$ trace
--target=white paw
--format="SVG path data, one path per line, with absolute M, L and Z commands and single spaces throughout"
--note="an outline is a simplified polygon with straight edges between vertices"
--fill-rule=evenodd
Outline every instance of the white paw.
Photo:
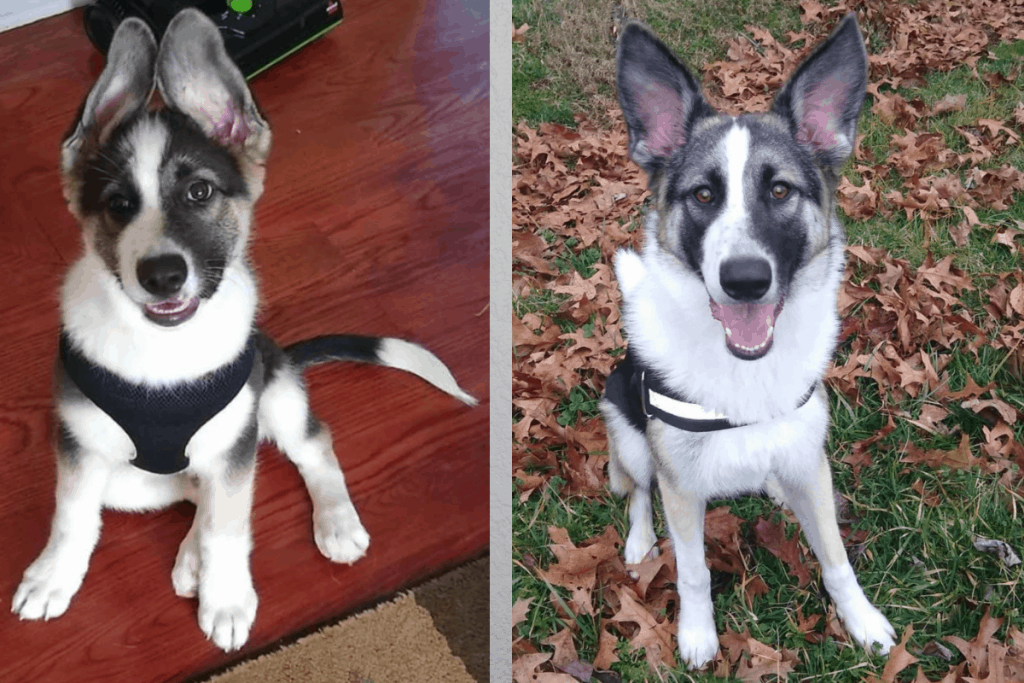
M 208 590 L 203 586 L 200 590 L 199 624 L 204 634 L 220 648 L 226 652 L 239 649 L 247 641 L 250 629 L 254 621 L 258 603 L 258 598 L 252 586 L 250 577 L 239 578 L 240 586 L 234 590 L 219 592 Z M 225 593 L 235 594 L 230 596 Z
M 841 609 L 837 604 L 837 612 L 847 632 L 853 639 L 870 653 L 885 655 L 895 644 L 896 633 L 892 626 L 880 611 L 865 599 L 861 601 L 854 602 L 854 606 Z
M 43 554 L 26 571 L 12 601 L 12 612 L 18 614 L 21 619 L 35 620 L 40 619 L 48 620 L 62 615 L 67 609 L 72 598 L 78 590 L 84 577 L 85 569 L 77 570 L 54 560 L 52 555 Z
M 190 598 L 195 597 L 198 591 L 200 562 L 199 550 L 193 539 L 195 535 L 190 532 L 182 542 L 172 572 L 172 582 L 175 592 L 179 597 Z
M 345 501 L 327 509 L 322 509 L 314 511 L 314 536 L 317 547 L 324 556 L 334 562 L 351 564 L 365 555 L 370 539 L 368 534 L 360 522 L 357 512 L 350 501 Z
M 850 636 L 870 653 L 886 654 L 895 644 L 895 631 L 878 609 L 873 606 L 864 594 L 849 564 L 845 563 L 835 567 L 824 567 L 822 571 L 823 582 L 828 592 L 835 602 L 837 613 Z
M 646 559 L 651 559 L 659 556 L 659 550 L 655 546 L 657 538 L 652 528 L 642 529 L 635 526 L 630 529 L 626 543 L 624 553 L 624 557 L 626 564 L 637 564 L 642 562 Z
M 696 618 L 692 619 L 685 619 L 681 613 L 677 634 L 680 656 L 689 669 L 700 669 L 714 659 L 719 647 L 719 642 L 713 619 Z

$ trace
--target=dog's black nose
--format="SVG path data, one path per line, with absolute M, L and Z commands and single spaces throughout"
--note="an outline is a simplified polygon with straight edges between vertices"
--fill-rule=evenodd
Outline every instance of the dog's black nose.
M 172 254 L 145 259 L 139 262 L 137 269 L 137 276 L 140 283 L 146 291 L 152 294 L 166 298 L 178 292 L 184 284 L 187 278 L 187 266 L 183 256 Z
M 772 273 L 770 264 L 765 259 L 753 257 L 736 257 L 722 263 L 720 269 L 720 283 L 725 292 L 735 300 L 747 302 L 755 301 L 765 294 L 771 286 L 771 279 Z

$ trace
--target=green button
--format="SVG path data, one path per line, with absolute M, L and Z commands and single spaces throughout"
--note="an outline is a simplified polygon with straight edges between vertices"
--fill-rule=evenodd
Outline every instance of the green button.
M 233 10 L 240 13 L 245 13 L 251 10 L 253 5 L 252 0 L 228 0 L 228 6 Z

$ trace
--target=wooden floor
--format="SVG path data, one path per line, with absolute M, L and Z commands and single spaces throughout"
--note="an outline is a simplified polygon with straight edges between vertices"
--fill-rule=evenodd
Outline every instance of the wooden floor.
M 275 131 L 265 193 L 258 206 L 254 253 L 265 302 L 259 322 L 283 344 L 328 331 L 400 336 L 423 342 L 449 364 L 460 384 L 482 401 L 472 410 L 409 375 L 394 370 L 336 365 L 309 372 L 312 407 L 331 425 L 353 498 L 372 539 L 367 557 L 350 567 L 332 564 L 318 554 L 312 539 L 311 506 L 296 471 L 270 446 L 260 450 L 255 500 L 253 574 L 261 604 L 247 648 L 229 658 L 206 641 L 196 622 L 197 601 L 176 598 L 169 577 L 176 550 L 192 519 L 191 505 L 144 515 L 105 512 L 102 536 L 81 589 L 65 615 L 51 622 L 20 622 L 9 610 L 21 573 L 44 546 L 54 505 L 55 468 L 50 443 L 51 374 L 58 329 L 57 289 L 62 273 L 81 250 L 78 228 L 63 204 L 57 172 L 59 142 L 103 63 L 84 35 L 79 10 L 0 35 L 0 368 L 0 682 L 176 681 L 191 678 L 333 616 L 347 612 L 482 552 L 488 545 L 488 149 L 487 2 L 473 0 L 344 0 L 345 21 L 337 30 L 258 77 L 251 85 Z

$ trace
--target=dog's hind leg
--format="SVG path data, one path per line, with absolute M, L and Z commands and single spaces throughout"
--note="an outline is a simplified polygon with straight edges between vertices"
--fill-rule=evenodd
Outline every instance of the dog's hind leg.
M 63 427 L 58 452 L 58 478 L 56 494 L 56 508 L 47 545 L 34 562 L 28 567 L 12 601 L 12 611 L 24 619 L 51 619 L 64 613 L 80 587 L 87 570 L 89 561 L 100 535 L 102 498 L 109 475 L 109 465 L 100 455 L 83 451 Z
M 297 467 L 306 485 L 313 503 L 314 540 L 323 555 L 334 562 L 353 563 L 365 554 L 370 539 L 349 496 L 344 476 L 333 449 L 333 443 L 330 431 L 310 410 L 307 395 L 301 378 L 296 370 L 282 358 L 281 364 L 275 368 L 260 399 L 259 414 L 260 427 Z
M 818 457 L 816 465 L 796 481 L 781 477 L 777 481 L 785 500 L 798 519 L 809 543 L 822 566 L 822 577 L 826 590 L 835 602 L 837 611 L 851 637 L 870 652 L 877 646 L 879 653 L 887 653 L 894 644 L 895 631 L 879 610 L 870 603 L 859 584 L 847 557 L 837 523 L 831 473 L 827 456 L 823 450 Z
M 657 552 L 655 545 L 657 538 L 653 527 L 651 489 L 653 481 L 653 462 L 645 435 L 635 429 L 610 401 L 603 399 L 600 405 L 608 432 L 609 456 L 609 487 L 613 493 L 622 496 L 629 496 L 629 529 L 624 554 L 626 564 L 635 564 L 643 561 L 648 555 L 656 556 Z

